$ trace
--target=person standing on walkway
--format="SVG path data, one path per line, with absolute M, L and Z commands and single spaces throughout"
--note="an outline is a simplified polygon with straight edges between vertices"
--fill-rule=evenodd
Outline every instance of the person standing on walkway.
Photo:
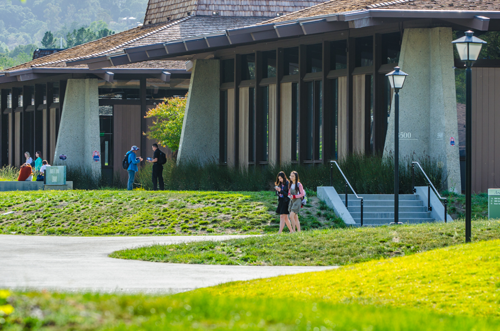
M 158 182 L 159 180 L 159 186 L 160 190 L 164 190 L 163 169 L 163 164 L 166 163 L 166 156 L 164 152 L 160 150 L 158 145 L 159 144 L 155 143 L 151 146 L 154 152 L 152 159 L 148 159 L 148 162 L 153 163 L 152 177 L 153 185 L 153 190 L 156 191 Z
M 302 206 L 302 199 L 305 195 L 305 192 L 301 183 L 300 182 L 299 175 L 296 171 L 292 171 L 290 175 L 289 192 L 289 196 L 291 200 L 289 207 L 290 217 L 292 225 L 295 231 L 299 232 L 301 231 L 300 224 L 298 217 L 298 215 Z
M 128 180 L 127 189 L 129 190 L 133 190 L 133 185 L 135 177 L 135 175 L 138 170 L 137 164 L 144 160 L 140 157 L 137 157 L 135 152 L 139 150 L 138 146 L 133 145 L 128 153 L 127 151 L 128 163 L 129 165 L 127 169 L 128 173 Z
M 277 214 L 281 215 L 280 216 L 280 226 L 278 234 L 281 234 L 284 228 L 285 223 L 292 234 L 294 231 L 290 223 L 289 218 L 289 204 L 290 200 L 288 196 L 289 186 L 289 182 L 284 171 L 279 171 L 275 184 L 275 188 L 278 199 Z

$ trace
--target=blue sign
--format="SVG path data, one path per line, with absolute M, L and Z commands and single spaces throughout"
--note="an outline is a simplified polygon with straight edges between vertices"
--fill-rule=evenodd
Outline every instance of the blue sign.
M 67 156 L 63 154 L 62 153 L 59 157 L 60 160 L 65 161 L 67 158 Z
M 455 145 L 455 141 L 453 137 L 451 137 L 450 140 L 450 145 L 453 146 Z
M 99 162 L 100 160 L 100 153 L 98 151 L 94 151 L 93 154 L 93 159 L 95 162 Z

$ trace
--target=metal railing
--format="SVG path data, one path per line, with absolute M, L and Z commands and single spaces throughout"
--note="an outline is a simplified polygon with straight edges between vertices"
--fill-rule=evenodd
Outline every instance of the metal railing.
M 428 183 L 428 211 L 432 211 L 432 208 L 430 203 L 431 197 L 430 191 L 432 186 L 432 188 L 437 196 L 440 200 L 444 201 L 444 222 L 447 223 L 447 208 L 448 202 L 447 198 L 443 198 L 433 184 L 419 163 L 413 160 L 412 165 L 412 190 L 415 194 L 416 193 L 415 184 L 415 165 L 417 165 L 423 174 L 426 179 Z
M 353 193 L 356 197 L 356 198 L 360 199 L 360 212 L 361 210 L 360 225 L 362 228 L 363 224 L 363 206 L 364 198 L 357 195 L 347 178 L 336 161 L 332 160 L 333 161 L 330 161 L 331 168 L 330 169 L 330 185 L 333 186 L 333 164 L 335 164 L 345 181 L 345 203 L 346 209 L 350 209 L 348 207 L 348 188 L 350 188 Z

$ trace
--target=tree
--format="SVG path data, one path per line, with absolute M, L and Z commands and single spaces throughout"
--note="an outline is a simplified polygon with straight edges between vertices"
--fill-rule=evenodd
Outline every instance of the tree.
M 89 28 L 82 27 L 78 29 L 74 29 L 71 33 L 70 31 L 66 36 L 66 40 L 67 46 L 69 48 L 76 46 L 98 39 L 114 34 L 114 31 L 109 30 L 106 23 L 102 22 L 103 24 L 99 30 L 95 29 L 96 25 L 93 25 Z
M 147 139 L 158 141 L 159 144 L 163 146 L 168 146 L 174 154 L 178 151 L 179 147 L 187 99 L 187 94 L 186 97 L 172 97 L 167 99 L 162 103 L 159 104 L 154 108 L 147 112 L 145 118 L 153 118 L 153 125 L 148 128 L 148 132 L 144 134 L 149 138 Z
M 54 36 L 51 31 L 46 31 L 42 40 L 41 43 L 45 48 L 54 48 L 55 41 Z

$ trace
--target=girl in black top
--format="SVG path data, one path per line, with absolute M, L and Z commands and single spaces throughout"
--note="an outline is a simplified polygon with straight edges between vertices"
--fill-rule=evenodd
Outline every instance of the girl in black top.
M 275 187 L 276 193 L 278 197 L 278 203 L 277 212 L 280 216 L 280 226 L 278 234 L 281 234 L 285 224 L 286 224 L 290 232 L 294 232 L 292 228 L 288 217 L 289 213 L 289 202 L 290 200 L 288 196 L 289 187 L 289 183 L 285 173 L 282 170 L 278 175 L 276 180 Z

